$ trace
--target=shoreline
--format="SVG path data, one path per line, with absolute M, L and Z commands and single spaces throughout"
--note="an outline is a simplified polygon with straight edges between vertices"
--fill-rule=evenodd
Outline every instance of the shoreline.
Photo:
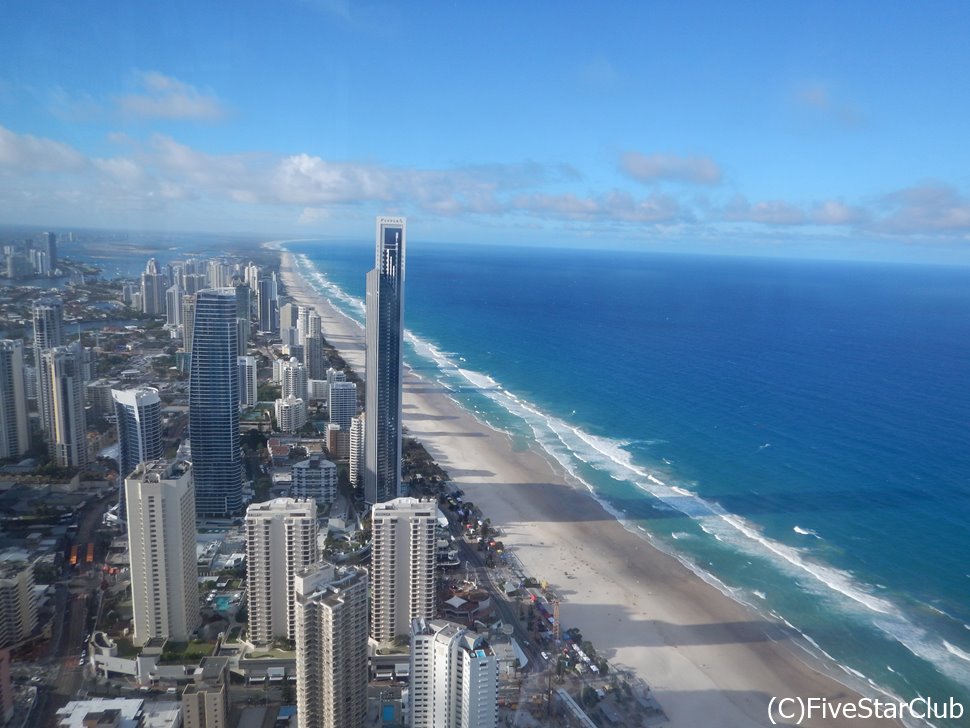
M 719 726 L 770 725 L 768 708 L 771 697 L 819 697 L 834 703 L 859 700 L 860 695 L 831 674 L 840 668 L 814 656 L 792 641 L 801 637 L 779 623 L 765 618 L 706 581 L 676 557 L 655 546 L 624 523 L 583 486 L 575 483 L 542 453 L 513 450 L 510 436 L 487 426 L 449 397 L 445 390 L 408 370 L 404 378 L 404 423 L 411 436 L 419 439 L 452 479 L 502 531 L 502 539 L 532 575 L 544 579 L 562 596 L 561 617 L 566 626 L 578 626 L 603 656 L 647 681 L 673 725 L 708 725 L 715 715 Z M 294 266 L 292 254 L 276 247 L 281 256 L 281 279 L 295 302 L 314 306 L 322 318 L 324 335 L 352 368 L 363 373 L 363 329 L 313 289 Z M 860 725 L 859 720 L 807 720 L 801 725 L 830 726 Z M 900 725 L 895 721 L 870 719 L 861 725 Z

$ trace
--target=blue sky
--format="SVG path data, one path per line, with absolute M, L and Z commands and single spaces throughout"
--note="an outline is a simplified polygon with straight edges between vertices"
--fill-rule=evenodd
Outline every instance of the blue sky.
M 314 0 L 246 2 L 8 2 L 0 29 L 0 223 L 58 228 L 85 227 L 246 232 L 270 235 L 369 237 L 375 214 L 407 214 L 411 239 L 598 246 L 750 254 L 970 263 L 970 163 L 967 141 L 970 7 L 960 3 L 633 3 L 385 4 Z

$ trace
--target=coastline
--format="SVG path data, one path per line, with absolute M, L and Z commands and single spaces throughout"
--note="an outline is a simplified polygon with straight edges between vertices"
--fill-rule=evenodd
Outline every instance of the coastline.
M 404 380 L 404 424 L 475 503 L 502 529 L 502 537 L 530 573 L 549 582 L 562 597 L 561 617 L 566 626 L 578 626 L 610 662 L 631 669 L 650 684 L 673 725 L 708 725 L 714 715 L 719 726 L 769 725 L 768 707 L 771 697 L 822 697 L 833 703 L 859 700 L 855 692 L 809 664 L 810 657 L 793 644 L 791 631 L 724 595 L 677 560 L 628 530 L 587 491 L 569 483 L 566 476 L 535 451 L 514 451 L 508 436 L 486 426 L 454 402 L 444 390 L 408 371 Z M 322 318 L 324 335 L 354 369 L 363 374 L 363 331 L 308 285 L 295 268 L 292 254 L 281 250 L 281 278 L 294 301 L 315 307 Z M 807 720 L 801 725 L 834 726 L 860 725 L 859 720 Z M 900 725 L 895 721 L 869 719 L 863 725 Z

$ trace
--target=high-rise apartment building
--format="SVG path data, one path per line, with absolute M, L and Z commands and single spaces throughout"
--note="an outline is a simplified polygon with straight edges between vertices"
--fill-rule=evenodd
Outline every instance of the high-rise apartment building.
M 181 313 L 183 348 L 187 353 L 191 353 L 192 347 L 192 340 L 194 333 L 194 325 L 196 302 L 197 295 L 194 293 L 182 296 L 182 315 Z
M 305 366 L 295 357 L 291 357 L 290 359 L 283 362 L 280 369 L 281 393 L 281 398 L 285 399 L 292 396 L 306 401 L 308 397 L 307 385 L 308 379 L 308 374 Z
M 378 217 L 377 222 L 377 238 L 375 268 L 366 275 L 366 381 L 365 400 L 366 422 L 364 480 L 365 501 L 372 504 L 383 502 L 400 496 L 401 466 L 403 297 L 405 274 L 406 222 L 404 218 Z
M 324 353 L 323 337 L 319 334 L 305 336 L 303 341 L 304 351 L 304 362 L 307 368 L 309 379 L 324 379 L 326 375 L 326 370 L 328 363 Z
M 81 467 L 87 463 L 85 396 L 82 355 L 77 345 L 45 349 L 41 355 L 40 377 L 41 387 L 45 393 L 45 405 L 49 411 L 50 424 L 49 439 L 55 462 L 61 467 Z
M 205 289 L 196 294 L 190 373 L 189 415 L 191 449 L 196 491 L 196 505 L 200 515 L 222 516 L 238 513 L 242 508 L 242 465 L 238 427 L 239 380 L 237 359 L 236 290 L 228 288 Z
M 25 552 L 11 549 L 0 553 L 0 647 L 16 645 L 30 637 L 37 624 L 37 605 L 34 590 L 34 580 L 33 565 Z
M 257 286 L 258 323 L 259 331 L 265 333 L 276 333 L 279 329 L 279 318 L 277 284 L 274 272 L 270 276 L 259 278 Z
M 111 394 L 114 404 L 114 413 L 116 417 L 119 446 L 119 518 L 124 520 L 126 516 L 125 478 L 133 472 L 137 465 L 159 459 L 162 455 L 162 432 L 161 401 L 157 389 L 145 386 L 127 390 L 112 390 Z
M 248 286 L 237 281 L 237 285 L 234 286 L 236 294 L 237 311 L 238 345 L 238 355 L 242 356 L 246 354 L 251 332 L 251 290 Z
M 363 728 L 367 710 L 367 571 L 362 568 L 337 569 L 332 565 L 324 563 L 315 565 L 298 575 L 295 581 L 297 688 L 297 714 L 300 728 Z
M 0 458 L 15 458 L 26 453 L 30 445 L 30 440 L 23 347 L 23 340 L 0 339 Z
M 330 504 L 336 499 L 337 491 L 337 468 L 335 464 L 319 455 L 313 455 L 308 459 L 295 463 L 291 469 L 292 476 L 291 493 L 294 497 L 312 499 L 316 501 L 318 505 L 323 506 Z
M 329 388 L 328 397 L 328 406 L 332 444 L 327 444 L 332 456 L 340 460 L 348 459 L 350 454 L 351 423 L 357 412 L 357 389 L 355 383 L 346 381 L 334 381 Z
M 494 652 L 483 637 L 459 624 L 440 620 L 428 621 L 419 618 L 412 625 L 410 666 L 409 725 L 413 728 L 496 728 L 498 721 L 497 689 L 498 685 L 498 664 Z
M 134 621 L 134 642 L 140 645 L 153 638 L 169 638 L 180 641 L 188 640 L 201 623 L 199 605 L 193 465 L 183 460 L 158 460 L 138 466 L 125 480 L 132 598 Z
M 143 313 L 154 315 L 165 313 L 165 297 L 164 280 L 159 270 L 155 259 L 151 257 L 146 266 L 146 270 L 141 275 L 141 300 Z
M 365 425 L 364 420 L 366 414 L 362 413 L 351 420 L 349 443 L 349 472 L 350 482 L 353 487 L 360 486 L 363 467 Z
M 237 361 L 239 380 L 239 388 L 240 406 L 245 407 L 254 407 L 257 402 L 257 364 L 255 356 L 238 356 Z
M 34 365 L 37 376 L 37 386 L 38 408 L 42 430 L 49 434 L 51 430 L 51 411 L 48 404 L 49 392 L 45 387 L 42 375 L 41 358 L 42 352 L 46 349 L 64 345 L 63 316 L 63 302 L 59 297 L 49 296 L 39 300 L 33 305 L 32 312 L 34 335 Z
M 169 327 L 176 328 L 182 325 L 182 317 L 183 313 L 182 300 L 184 293 L 183 289 L 177 284 L 170 286 L 166 291 L 165 300 L 166 323 Z
M 344 381 L 335 381 L 329 386 L 328 401 L 329 419 L 331 423 L 339 425 L 341 429 L 349 432 L 352 419 L 357 413 L 357 387 L 354 382 Z
M 266 644 L 277 638 L 295 639 L 294 585 L 296 574 L 317 561 L 317 539 L 316 502 L 312 500 L 298 500 L 291 498 L 278 498 L 267 502 L 251 504 L 246 511 L 245 526 L 247 541 L 247 590 L 249 614 L 249 639 L 256 644 Z
M 158 390 L 147 386 L 126 390 L 112 390 L 111 395 L 114 402 L 119 444 L 119 474 L 122 480 L 132 473 L 138 464 L 159 459 L 162 454 L 162 429 L 161 402 Z
M 290 396 L 284 399 L 276 399 L 274 405 L 277 429 L 282 432 L 293 434 L 297 432 L 308 423 L 308 415 L 306 401 L 300 398 Z
M 410 498 L 398 498 L 372 506 L 371 607 L 371 636 L 380 643 L 389 643 L 397 636 L 409 634 L 413 619 L 430 619 L 434 617 L 437 507 L 435 501 Z

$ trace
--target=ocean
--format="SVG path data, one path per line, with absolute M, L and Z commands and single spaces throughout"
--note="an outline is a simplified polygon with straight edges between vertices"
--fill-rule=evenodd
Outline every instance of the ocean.
M 453 398 L 488 423 L 510 433 L 519 447 L 540 446 L 634 531 L 676 556 L 721 590 L 803 633 L 809 651 L 826 655 L 848 684 L 905 697 L 955 698 L 970 703 L 970 268 L 665 255 L 627 252 L 409 243 L 405 297 L 408 366 L 451 389 Z M 288 243 L 302 270 L 343 310 L 362 322 L 365 272 L 374 264 L 369 243 Z

